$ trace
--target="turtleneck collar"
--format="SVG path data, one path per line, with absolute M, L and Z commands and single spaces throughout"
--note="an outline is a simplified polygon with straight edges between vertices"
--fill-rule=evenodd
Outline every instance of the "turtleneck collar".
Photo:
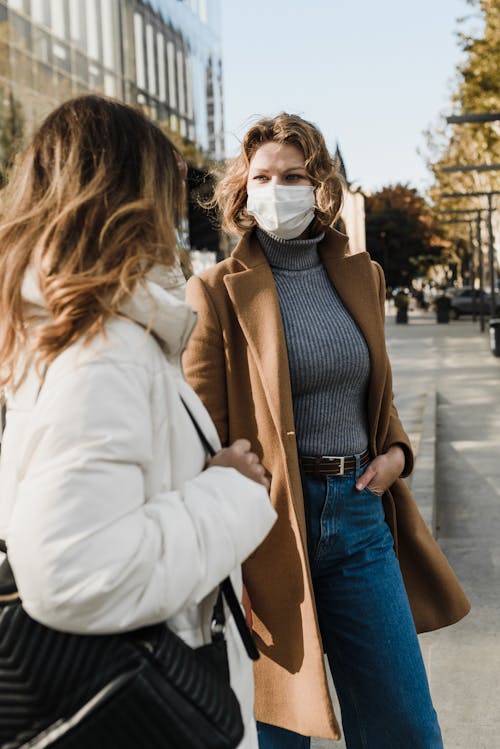
M 324 231 L 315 237 L 306 239 L 297 239 L 285 240 L 272 235 L 257 227 L 256 232 L 257 238 L 271 267 L 278 269 L 296 271 L 306 270 L 318 266 L 321 262 L 317 248 L 318 244 L 325 236 Z

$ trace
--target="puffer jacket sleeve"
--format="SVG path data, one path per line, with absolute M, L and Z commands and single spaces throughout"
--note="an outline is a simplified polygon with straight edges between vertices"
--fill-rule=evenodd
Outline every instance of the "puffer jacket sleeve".
M 26 612 L 39 621 L 65 631 L 102 633 L 126 630 L 167 619 L 189 605 L 197 604 L 237 565 L 241 563 L 266 536 L 276 517 L 264 488 L 230 468 L 214 467 L 203 471 L 174 491 L 168 489 L 150 497 L 145 482 L 153 451 L 151 404 L 152 375 L 144 366 L 107 362 L 84 365 L 43 387 L 22 450 L 16 500 L 7 536 L 8 553 Z M 175 435 L 175 425 L 168 430 Z

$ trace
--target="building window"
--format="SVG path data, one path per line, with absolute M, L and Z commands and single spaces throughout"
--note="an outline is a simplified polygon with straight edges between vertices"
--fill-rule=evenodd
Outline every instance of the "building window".
M 143 22 L 142 16 L 138 13 L 134 13 L 134 32 L 135 48 L 136 74 L 137 86 L 141 89 L 146 89 L 146 75 L 145 60 L 144 45 Z
M 118 92 L 117 81 L 115 77 L 112 74 L 106 73 L 104 75 L 104 92 L 106 96 L 114 97 L 118 96 Z
M 90 88 L 100 92 L 102 92 L 104 88 L 104 78 L 102 68 L 98 65 L 94 63 L 90 63 L 88 67 L 89 79 L 89 84 Z
M 66 40 L 68 36 L 68 32 L 67 3 L 63 0 L 51 0 L 50 4 L 51 14 L 51 27 L 55 35 L 62 39 Z
M 48 27 L 50 26 L 50 13 L 49 0 L 32 0 L 32 18 L 35 23 L 39 23 Z
M 189 119 L 193 119 L 194 115 L 193 108 L 193 89 L 192 74 L 191 61 L 188 55 L 186 58 L 186 78 L 187 100 L 187 115 Z
M 154 31 L 152 25 L 148 23 L 146 26 L 146 49 L 147 63 L 148 85 L 148 90 L 150 94 L 155 95 L 157 91 L 156 84 L 155 50 L 154 41 Z
M 180 114 L 185 114 L 186 110 L 185 94 L 184 81 L 184 56 L 182 50 L 177 50 L 177 74 L 179 110 Z
M 59 42 L 54 41 L 52 48 L 54 63 L 57 67 L 61 68 L 69 72 L 71 71 L 70 51 L 68 46 Z
M 173 42 L 168 41 L 167 46 L 168 81 L 168 103 L 172 109 L 176 109 L 177 105 L 176 86 L 175 63 L 175 51 Z
M 76 76 L 80 79 L 87 83 L 88 79 L 88 60 L 86 56 L 80 52 L 76 52 L 74 56 L 74 66 L 73 71 Z
M 70 36 L 71 40 L 77 44 L 82 50 L 85 49 L 85 20 L 84 7 L 81 0 L 69 0 L 69 16 Z
M 96 0 L 85 0 L 86 12 L 87 49 L 88 57 L 94 60 L 100 60 L 99 37 L 100 20 L 99 18 L 96 5 Z
M 166 74 L 165 51 L 165 41 L 162 33 L 158 32 L 157 35 L 157 49 L 158 71 L 158 93 L 160 101 L 164 103 L 167 101 L 167 85 Z
M 45 32 L 35 26 L 33 29 L 33 55 L 45 63 L 52 64 L 51 43 L 51 37 Z
M 118 67 L 117 62 L 117 54 L 116 31 L 118 28 L 118 18 L 117 13 L 116 0 L 101 0 L 102 25 L 103 45 L 103 62 L 104 66 L 111 70 L 116 71 Z

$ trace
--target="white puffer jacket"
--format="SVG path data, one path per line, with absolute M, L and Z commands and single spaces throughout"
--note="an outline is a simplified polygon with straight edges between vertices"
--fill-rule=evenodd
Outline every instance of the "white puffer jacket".
M 127 630 L 164 620 L 193 647 L 208 642 L 215 587 L 230 572 L 238 595 L 241 591 L 240 564 L 267 535 L 276 517 L 264 488 L 230 468 L 214 467 L 204 470 L 206 454 L 180 399 L 181 394 L 214 447 L 219 447 L 215 428 L 197 396 L 184 381 L 179 368 L 180 356 L 197 318 L 191 308 L 156 283 L 148 282 L 146 289 L 139 288 L 123 310 L 128 319 L 113 318 L 106 324 L 106 339 L 98 338 L 88 347 L 76 344 L 58 356 L 48 369 L 42 388 L 35 371 L 8 402 L 7 424 L 2 442 L 0 469 L 0 538 L 6 538 L 9 556 L 25 608 L 32 617 L 49 626 L 73 632 L 104 633 Z M 257 747 L 253 716 L 253 671 L 231 618 L 227 630 L 232 685 L 239 697 L 247 729 L 241 748 Z M 29 274 L 24 283 L 23 296 L 28 303 L 43 307 L 43 298 Z

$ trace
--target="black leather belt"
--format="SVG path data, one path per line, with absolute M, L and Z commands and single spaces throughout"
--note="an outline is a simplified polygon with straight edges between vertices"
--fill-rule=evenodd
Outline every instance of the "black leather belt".
M 321 477 L 336 476 L 341 476 L 348 472 L 356 469 L 356 456 L 339 457 L 337 456 L 300 456 L 300 465 L 305 474 Z M 370 462 L 370 454 L 367 449 L 359 457 L 359 466 L 363 467 Z

